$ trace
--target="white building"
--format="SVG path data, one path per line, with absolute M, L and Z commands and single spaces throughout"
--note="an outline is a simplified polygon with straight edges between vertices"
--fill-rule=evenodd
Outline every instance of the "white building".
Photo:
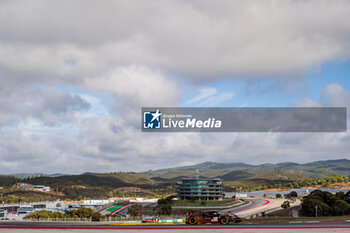
M 49 186 L 39 185 L 34 185 L 23 183 L 18 183 L 17 186 L 17 188 L 22 188 L 26 190 L 39 191 L 44 192 L 48 192 L 50 191 L 50 187 Z

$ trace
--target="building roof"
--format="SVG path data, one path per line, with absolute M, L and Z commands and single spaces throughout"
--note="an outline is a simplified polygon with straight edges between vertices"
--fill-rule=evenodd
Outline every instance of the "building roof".
M 18 186 L 25 189 L 31 189 L 40 188 L 38 189 L 42 188 L 46 188 L 49 186 L 41 185 L 35 185 L 24 183 L 18 183 Z
M 194 178 L 189 178 L 185 177 L 181 179 L 184 180 L 212 180 L 217 181 L 221 181 L 224 179 L 218 178 L 208 178 L 204 177 Z

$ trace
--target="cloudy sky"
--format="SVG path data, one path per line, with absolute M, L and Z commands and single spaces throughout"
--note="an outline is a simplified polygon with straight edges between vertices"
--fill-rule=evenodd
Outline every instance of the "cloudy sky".
M 61 172 L 68 173 L 126 171 L 138 171 L 198 163 L 206 161 L 259 163 L 292 161 L 297 162 L 344 158 L 350 159 L 350 136 L 346 133 L 143 133 L 139 130 L 141 106 L 230 107 L 270 107 L 325 106 L 350 107 L 350 1 L 333 0 L 295 1 L 230 1 L 182 0 L 176 1 L 157 0 L 149 1 L 93 1 L 85 0 L 29 1 L 5 0 L 0 2 L 0 173 L 38 172 L 49 173 Z

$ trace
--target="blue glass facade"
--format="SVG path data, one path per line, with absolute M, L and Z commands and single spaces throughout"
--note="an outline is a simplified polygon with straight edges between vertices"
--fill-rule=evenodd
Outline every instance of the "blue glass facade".
M 179 199 L 184 200 L 194 199 L 197 200 L 221 200 L 223 196 L 223 188 L 222 186 L 223 180 L 219 178 L 211 178 L 213 179 L 205 178 L 183 178 L 182 181 L 178 182 L 176 188 L 177 193 Z

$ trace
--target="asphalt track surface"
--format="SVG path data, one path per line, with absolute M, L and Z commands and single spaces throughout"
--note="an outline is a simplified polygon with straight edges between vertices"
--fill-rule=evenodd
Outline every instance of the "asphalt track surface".
M 81 233 L 86 232 L 90 233 L 111 232 L 136 233 L 138 232 L 157 233 L 167 232 L 196 233 L 208 232 L 209 233 L 226 233 L 230 232 L 249 233 L 257 232 L 290 233 L 296 232 L 305 233 L 323 233 L 334 232 L 343 233 L 350 232 L 350 222 L 332 222 L 298 223 L 274 223 L 252 224 L 224 225 L 194 225 L 196 226 L 182 224 L 176 225 L 139 225 L 135 226 L 121 225 L 106 225 L 92 224 L 88 225 L 72 223 L 74 224 L 55 222 L 0 222 L 0 233 L 66 233 L 70 232 L 75 233 Z
M 90 222 L 86 223 L 72 222 L 57 222 L 13 221 L 0 221 L 0 232 L 13 233 L 31 233 L 38 232 L 49 233 L 85 232 L 94 233 L 92 232 L 111 231 L 122 231 L 125 233 L 131 233 L 143 231 L 150 233 L 157 232 L 156 233 L 173 231 L 174 232 L 189 232 L 193 233 L 206 232 L 213 232 L 217 233 L 222 232 L 284 232 L 288 233 L 293 232 L 350 232 L 350 221 L 326 222 L 315 222 L 275 223 L 269 223 L 251 224 L 245 223 L 234 225 L 193 225 L 178 224 L 164 225 L 112 225 L 108 223 L 98 223 Z M 257 200 L 251 199 L 249 204 L 233 208 L 227 211 L 239 214 L 239 212 L 257 206 L 262 205 L 267 202 L 263 200 Z
M 255 199 L 249 199 L 247 200 L 251 203 L 243 205 L 242 206 L 234 207 L 233 208 L 224 210 L 224 212 L 234 213 L 238 215 L 239 217 L 239 212 L 244 210 L 251 209 L 252 209 L 259 206 L 266 204 L 266 202 L 265 200 Z
M 350 221 L 311 222 L 313 221 L 305 222 L 296 222 L 274 223 L 265 223 L 253 224 L 249 223 L 233 224 L 226 225 L 214 224 L 190 225 L 182 224 L 160 225 L 133 225 L 99 224 L 93 224 L 95 223 L 87 224 L 76 223 L 62 222 L 18 222 L 4 221 L 0 223 L 0 229 L 20 228 L 45 229 L 50 229 L 48 228 L 57 229 L 170 229 L 222 229 L 249 229 L 268 228 L 272 229 L 285 228 L 328 228 L 332 227 L 337 228 L 348 228 L 350 233 Z

